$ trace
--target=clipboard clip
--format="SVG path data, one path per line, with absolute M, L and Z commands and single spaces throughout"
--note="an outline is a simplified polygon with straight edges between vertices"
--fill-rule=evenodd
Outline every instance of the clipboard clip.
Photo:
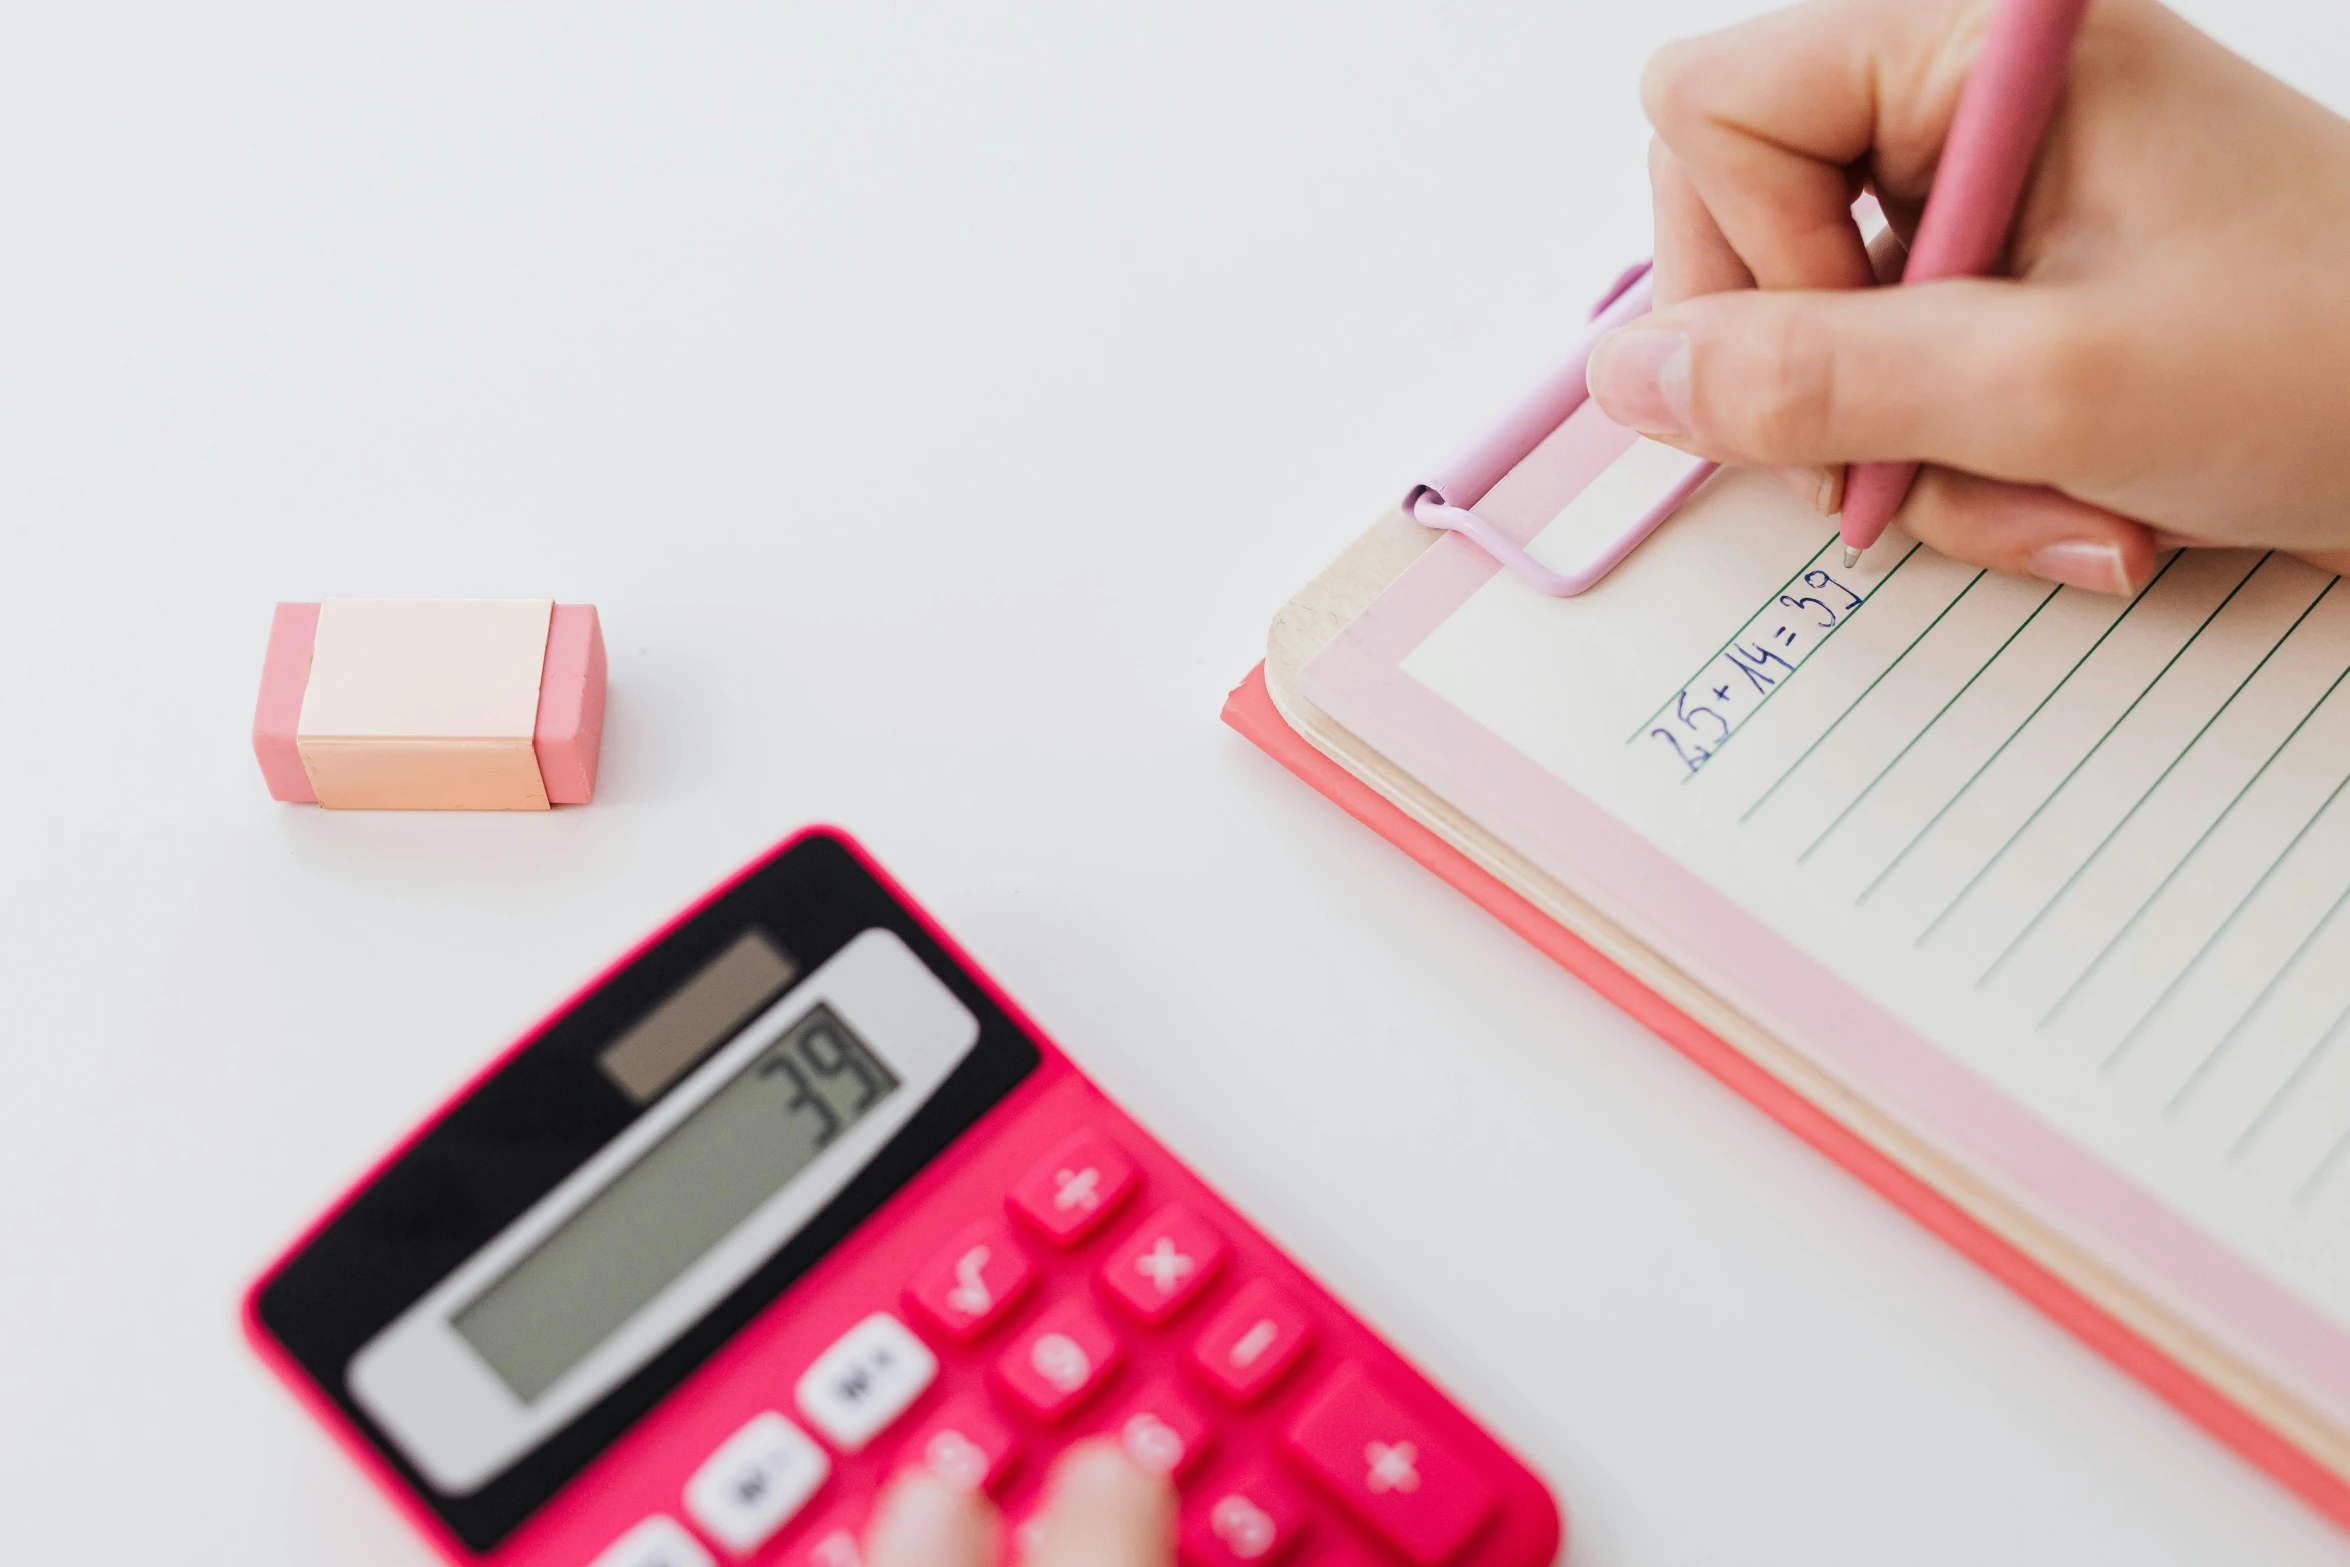
M 1601 336 L 1651 310 L 1650 263 L 1644 260 L 1623 272 L 1594 308 L 1587 329 L 1562 363 L 1496 424 L 1427 481 L 1414 485 L 1403 502 L 1405 512 L 1422 525 L 1460 533 L 1537 590 L 1554 597 L 1572 597 L 1594 586 L 1664 522 L 1715 469 L 1715 463 L 1697 463 L 1661 493 L 1654 504 L 1605 537 L 1589 555 L 1563 571 L 1536 559 L 1499 527 L 1473 510 L 1488 492 L 1588 400 L 1587 372 L 1590 354 Z

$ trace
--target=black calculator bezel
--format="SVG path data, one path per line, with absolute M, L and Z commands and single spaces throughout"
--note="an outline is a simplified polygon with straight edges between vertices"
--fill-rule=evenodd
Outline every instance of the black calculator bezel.
M 484 1555 L 497 1547 L 687 1377 L 1037 1069 L 1043 1053 L 842 835 L 821 828 L 787 842 L 553 1019 L 431 1124 L 255 1290 L 252 1318 L 427 1509 L 470 1551 Z M 980 1021 L 979 1041 L 927 1104 L 812 1223 L 677 1341 L 482 1488 L 459 1498 L 436 1491 L 352 1398 L 345 1377 L 352 1358 L 374 1336 L 652 1106 L 632 1104 L 600 1070 L 596 1058 L 611 1041 L 755 925 L 781 944 L 808 974 L 868 929 L 893 931 Z

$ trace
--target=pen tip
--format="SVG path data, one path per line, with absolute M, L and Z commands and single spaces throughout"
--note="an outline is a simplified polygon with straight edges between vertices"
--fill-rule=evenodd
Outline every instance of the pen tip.
M 1857 565 L 1863 552 L 1860 548 L 1847 545 L 1843 552 L 1843 566 L 1848 569 Z

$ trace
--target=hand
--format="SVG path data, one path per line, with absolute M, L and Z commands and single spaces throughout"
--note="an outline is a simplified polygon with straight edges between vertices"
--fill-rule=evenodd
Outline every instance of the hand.
M 1173 1567 L 1175 1496 L 1167 1480 L 1139 1469 L 1108 1441 L 1092 1441 L 1073 1447 L 1053 1470 L 1035 1547 L 1022 1561 L 1022 1567 Z M 901 1472 L 884 1494 L 867 1541 L 867 1567 L 997 1567 L 1002 1554 L 1000 1519 L 982 1495 L 949 1487 L 923 1470 Z
M 1658 134 L 1650 162 L 1656 214 L 1656 313 L 1606 338 L 1592 357 L 1591 390 L 1609 416 L 1711 459 L 1779 468 L 1825 513 L 1839 509 L 1842 464 L 1871 458 L 1927 461 L 1900 519 L 1917 537 L 1961 561 L 2116 593 L 2144 585 L 2162 546 L 2202 543 L 2290 548 L 2333 570 L 2350 561 L 2350 303 L 2350 124 L 2220 48 L 2150 0 L 2094 0 L 2010 237 L 2005 277 L 1869 290 L 1899 266 L 1990 8 L 1989 0 L 1818 0 L 1661 51 L 1646 71 L 1642 100 Z M 1879 196 L 1893 227 L 1872 261 L 1849 210 L 1863 185 Z

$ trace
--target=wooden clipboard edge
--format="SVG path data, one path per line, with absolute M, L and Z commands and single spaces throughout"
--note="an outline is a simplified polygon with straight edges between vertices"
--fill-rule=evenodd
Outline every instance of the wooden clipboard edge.
M 1608 920 L 1573 892 L 1447 804 L 1305 698 L 1297 686 L 1301 668 L 1439 538 L 1397 509 L 1387 513 L 1286 605 L 1271 627 L 1266 658 L 1226 699 L 1223 720 L 1289 770 L 1461 892 L 1622 1010 L 1852 1174 L 2340 1527 L 2350 1530 L 2350 1436 L 2071 1246 Z

